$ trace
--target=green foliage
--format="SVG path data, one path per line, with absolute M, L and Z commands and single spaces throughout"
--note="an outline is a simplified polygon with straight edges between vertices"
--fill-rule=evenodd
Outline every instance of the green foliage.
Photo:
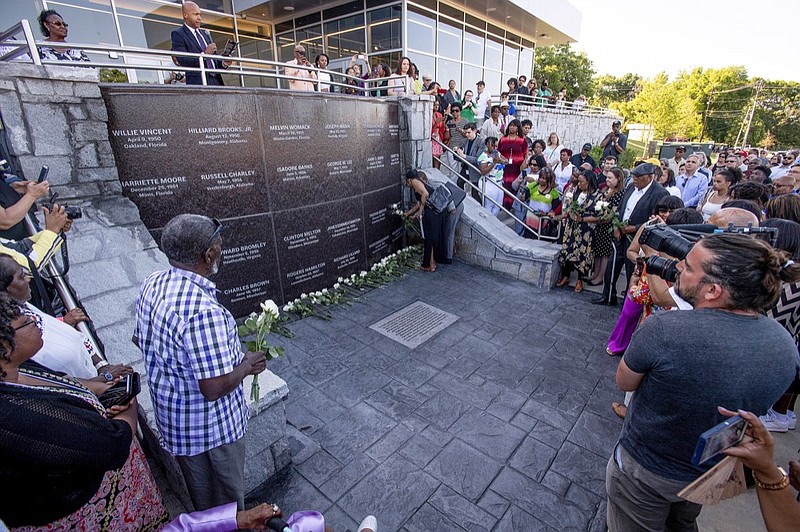
M 627 122 L 648 124 L 653 126 L 655 138 L 671 136 L 677 134 L 692 137 L 699 134 L 701 125 L 700 118 L 694 108 L 693 101 L 687 98 L 678 88 L 675 83 L 670 83 L 667 74 L 663 72 L 651 79 L 644 81 L 640 92 L 632 101 L 618 104 L 619 111 L 625 116 Z
M 591 103 L 596 106 L 617 108 L 617 104 L 625 102 L 629 102 L 635 98 L 641 90 L 643 80 L 641 76 L 632 73 L 628 73 L 620 77 L 609 75 L 603 75 L 594 78 L 595 91 L 595 95 Z
M 758 103 L 748 139 L 748 145 L 763 145 L 771 149 L 786 149 L 800 146 L 800 83 L 779 81 L 765 81 L 764 86 L 759 93 Z
M 594 95 L 595 89 L 593 78 L 595 72 L 593 64 L 583 52 L 575 52 L 567 45 L 557 45 L 536 48 L 534 66 L 534 77 L 538 79 L 540 84 L 542 80 L 546 79 L 554 95 L 563 87 L 567 87 L 567 100 L 571 101 L 582 94 L 589 98 Z
M 99 72 L 99 78 L 100 82 L 109 83 L 128 83 L 128 77 L 126 73 L 118 69 L 101 68 Z

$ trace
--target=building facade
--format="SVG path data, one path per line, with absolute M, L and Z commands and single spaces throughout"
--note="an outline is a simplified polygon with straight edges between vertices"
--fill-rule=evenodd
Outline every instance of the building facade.
M 353 55 L 364 54 L 370 66 L 382 62 L 394 70 L 400 56 L 407 55 L 417 64 L 421 74 L 430 74 L 444 86 L 452 78 L 460 89 L 473 88 L 478 80 L 485 80 L 489 91 L 495 93 L 504 88 L 507 78 L 532 74 L 535 47 L 576 41 L 580 26 L 580 13 L 565 0 L 467 0 L 460 5 L 456 1 L 423 0 L 356 0 L 341 2 L 312 0 L 196 0 L 203 13 L 203 25 L 219 45 L 230 39 L 240 43 L 237 52 L 241 57 L 275 61 L 289 61 L 295 43 L 303 43 L 312 62 L 318 53 L 326 53 L 331 59 L 331 69 L 343 71 Z M 4 0 L 4 28 L 24 18 L 38 31 L 37 15 L 41 9 L 55 9 L 69 24 L 69 42 L 170 50 L 170 33 L 182 24 L 180 3 L 157 0 Z M 128 72 L 129 81 L 159 83 L 169 74 L 139 70 Z M 243 85 L 276 86 L 274 78 L 241 78 Z M 153 57 L 128 53 L 135 62 L 159 62 Z M 111 60 L 125 61 L 111 53 Z M 169 57 L 159 61 L 169 66 Z M 102 60 L 110 59 L 103 53 Z

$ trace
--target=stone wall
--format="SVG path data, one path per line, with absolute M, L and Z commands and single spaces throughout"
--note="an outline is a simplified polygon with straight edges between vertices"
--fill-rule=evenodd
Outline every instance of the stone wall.
M 146 275 L 170 266 L 140 219 L 138 208 L 122 194 L 115 163 L 108 139 L 106 107 L 100 95 L 97 76 L 93 69 L 0 62 L 0 113 L 5 129 L 15 171 L 30 179 L 35 179 L 43 163 L 50 166 L 49 183 L 69 204 L 82 207 L 84 215 L 67 235 L 71 267 L 68 277 L 92 321 L 105 348 L 106 357 L 112 362 L 130 364 L 140 373 L 146 373 L 142 354 L 130 341 L 134 326 L 135 304 L 139 288 Z M 291 459 L 286 432 L 284 401 L 289 389 L 284 381 L 267 370 L 260 378 L 261 413 L 251 419 L 246 448 L 246 489 L 251 490 L 288 465 Z M 191 508 L 177 465 L 172 457 L 160 450 L 151 399 L 145 381 L 139 399 L 142 430 L 151 448 L 162 461 L 173 488 L 187 508 Z M 249 377 L 244 383 L 248 391 L 251 381 Z
M 496 217 L 491 215 L 471 197 L 467 196 L 463 203 L 464 208 L 456 228 L 456 258 L 514 278 L 544 289 L 552 288 L 559 274 L 557 258 L 560 249 L 559 245 L 537 240 L 522 238 Z M 427 168 L 423 171 L 433 183 L 444 183 L 448 178 L 437 169 Z
M 612 122 L 620 117 L 598 115 L 590 112 L 577 112 L 569 109 L 545 108 L 523 106 L 517 108 L 515 117 L 521 120 L 526 118 L 531 120 L 533 124 L 530 135 L 535 139 L 542 139 L 546 141 L 551 132 L 556 132 L 564 146 L 578 152 L 584 143 L 588 142 L 594 145 L 598 144 L 611 129 Z

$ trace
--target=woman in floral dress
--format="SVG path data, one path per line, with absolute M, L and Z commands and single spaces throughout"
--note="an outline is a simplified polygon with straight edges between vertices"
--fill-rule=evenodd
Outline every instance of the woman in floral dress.
M 597 181 L 594 173 L 588 170 L 578 175 L 578 189 L 569 204 L 565 198 L 563 212 L 566 216 L 563 242 L 559 257 L 562 275 L 556 286 L 562 287 L 568 284 L 572 270 L 577 271 L 578 277 L 575 287 L 575 292 L 581 292 L 583 288 L 583 280 L 591 274 L 594 259 L 593 252 L 593 237 L 595 224 L 598 220 L 595 210 L 595 204 L 597 200 Z

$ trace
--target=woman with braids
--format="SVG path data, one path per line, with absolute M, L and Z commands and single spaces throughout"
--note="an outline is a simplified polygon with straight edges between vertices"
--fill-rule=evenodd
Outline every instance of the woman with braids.
M 29 360 L 42 347 L 42 334 L 36 318 L 20 310 L 19 305 L 5 294 L 0 294 L 0 442 L 0 483 L 5 487 L 0 502 L 0 520 L 10 527 L 21 530 L 81 530 L 104 531 L 157 529 L 169 520 L 155 482 L 136 438 L 138 405 L 135 399 L 126 405 L 106 409 L 95 394 L 108 387 L 99 384 L 90 389 L 74 379 L 54 372 Z
M 777 218 L 794 221 L 800 224 L 800 196 L 793 194 L 787 194 L 774 197 L 767 202 L 765 211 L 766 211 L 766 219 Z

